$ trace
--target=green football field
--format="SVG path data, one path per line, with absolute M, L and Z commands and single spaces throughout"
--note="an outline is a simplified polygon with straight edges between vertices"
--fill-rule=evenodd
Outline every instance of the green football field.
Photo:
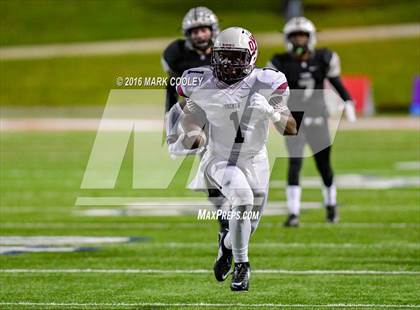
M 220 284 L 213 278 L 212 267 L 217 251 L 217 221 L 197 221 L 197 215 L 186 212 L 176 216 L 163 214 L 144 216 L 138 209 L 121 206 L 74 206 L 78 197 L 161 197 L 163 206 L 175 196 L 199 198 L 203 196 L 183 189 L 191 159 L 186 161 L 167 190 L 136 190 L 131 188 L 132 153 L 129 146 L 115 189 L 95 190 L 79 189 L 95 137 L 94 132 L 1 132 L 1 202 L 0 309 L 52 308 L 57 309 L 176 308 L 296 308 L 397 308 L 420 307 L 420 195 L 418 186 L 419 132 L 406 130 L 372 131 L 339 131 L 334 143 L 333 158 L 335 173 L 345 186 L 339 187 L 340 223 L 333 225 L 325 223 L 320 190 L 312 185 L 303 191 L 303 201 L 312 207 L 303 209 L 301 218 L 302 226 L 296 229 L 282 228 L 283 214 L 264 216 L 250 244 L 250 257 L 253 270 L 249 293 L 232 293 L 229 288 L 229 281 Z M 285 181 L 286 159 L 278 159 L 275 164 L 269 201 L 284 212 L 284 191 L 280 181 Z M 303 171 L 304 180 L 313 180 L 317 175 L 313 161 L 307 159 Z M 114 211 L 103 214 L 86 212 L 99 209 Z M 152 179 L 157 173 L 152 164 L 148 174 Z M 160 135 L 151 133 L 149 139 L 155 139 Z M 24 248 L 33 252 L 21 253 Z

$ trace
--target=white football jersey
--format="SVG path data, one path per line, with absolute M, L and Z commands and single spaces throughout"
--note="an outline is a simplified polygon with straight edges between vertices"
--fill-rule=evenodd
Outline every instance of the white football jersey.
M 232 158 L 232 156 L 253 156 L 264 150 L 268 135 L 269 121 L 269 115 L 251 107 L 253 102 L 252 98 L 255 93 L 262 94 L 268 101 L 273 94 L 288 96 L 289 90 L 284 74 L 270 68 L 256 68 L 244 79 L 232 85 L 227 84 L 217 79 L 209 67 L 199 67 L 184 71 L 182 78 L 183 83 L 177 87 L 178 93 L 190 99 L 187 105 L 190 111 L 204 113 L 209 125 L 209 139 L 208 150 L 225 158 Z

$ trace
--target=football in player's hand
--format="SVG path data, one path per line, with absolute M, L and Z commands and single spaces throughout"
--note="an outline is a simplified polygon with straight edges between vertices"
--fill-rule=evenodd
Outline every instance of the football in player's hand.
M 204 131 L 200 129 L 201 130 L 196 130 L 188 132 L 184 135 L 184 139 L 182 141 L 183 144 L 186 149 L 190 149 L 190 150 L 199 148 L 205 145 L 206 141 L 206 137 Z

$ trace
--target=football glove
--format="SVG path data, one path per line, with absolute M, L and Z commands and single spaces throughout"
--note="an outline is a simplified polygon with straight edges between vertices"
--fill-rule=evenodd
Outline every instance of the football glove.
M 349 122 L 355 122 L 357 119 L 354 104 L 351 100 L 347 100 L 345 103 L 344 107 L 344 111 L 347 119 Z
M 185 137 L 185 133 L 182 133 L 174 143 L 168 144 L 168 150 L 172 159 L 174 159 L 179 156 L 182 156 L 194 154 L 200 154 L 205 149 L 204 145 L 195 149 L 188 149 L 183 145 L 183 141 Z
M 183 111 L 178 102 L 166 113 L 165 117 L 166 137 L 166 138 L 167 143 L 169 144 L 173 143 L 178 139 L 179 135 L 179 124 Z
M 281 118 L 281 114 L 272 107 L 264 96 L 258 93 L 256 93 L 252 95 L 250 102 L 250 108 L 251 108 L 255 110 L 264 115 L 267 115 L 274 123 L 279 121 Z

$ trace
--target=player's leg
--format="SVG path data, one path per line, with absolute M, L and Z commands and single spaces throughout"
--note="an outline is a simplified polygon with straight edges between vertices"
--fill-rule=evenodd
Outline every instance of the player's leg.
M 263 152 L 258 155 L 253 157 L 251 161 L 243 162 L 239 164 L 252 190 L 253 196 L 253 204 L 250 214 L 249 212 L 251 227 L 251 235 L 255 232 L 262 216 L 264 207 L 267 202 L 269 179 L 270 173 L 269 164 L 266 152 Z M 250 274 L 250 264 L 245 262 L 246 263 L 235 263 L 234 273 L 232 279 L 231 289 L 236 291 L 248 289 L 248 285 L 244 286 L 247 277 L 249 280 Z M 228 247 L 232 239 L 226 238 L 225 240 Z
M 252 219 L 250 219 L 251 225 L 251 230 L 250 235 L 252 235 L 256 230 L 260 221 L 263 211 L 265 204 L 266 206 L 267 198 L 266 192 L 254 192 L 254 205 L 251 210 Z M 232 245 L 232 235 L 233 234 L 229 233 L 225 235 L 222 234 L 220 239 L 221 243 L 219 247 L 219 254 L 220 258 L 224 253 L 231 253 Z M 235 268 L 237 275 L 233 274 L 235 278 L 241 278 L 246 274 L 249 280 L 250 275 L 249 271 L 250 267 L 249 263 L 236 263 Z M 222 281 L 226 278 L 220 278 L 219 282 Z M 230 263 L 224 265 L 231 266 L 231 260 Z M 229 256 L 225 254 L 228 260 Z M 229 274 L 225 272 L 226 276 Z M 218 274 L 224 274 L 219 272 Z M 242 272 L 242 276 L 240 275 Z
M 325 149 L 321 151 L 314 155 L 315 162 L 318 170 L 321 175 L 324 185 L 322 191 L 324 199 L 324 203 L 326 210 L 326 217 L 327 221 L 332 222 L 338 222 L 338 215 L 336 207 L 337 202 L 336 201 L 337 193 L 335 184 L 333 182 L 333 172 L 330 158 L 331 148 L 330 146 Z
M 256 216 L 251 219 L 251 235 L 255 232 L 258 226 L 265 207 L 267 202 L 267 194 L 268 190 L 266 191 L 254 191 L 254 204 L 252 208 L 252 216 Z
M 208 185 L 208 198 L 211 203 L 215 206 L 216 210 L 219 210 L 228 211 L 230 208 L 229 202 L 217 188 L 212 188 L 211 184 L 206 180 L 206 182 Z M 221 215 L 218 215 L 218 219 L 220 228 L 220 232 L 227 231 L 228 231 L 229 227 L 229 222 L 226 218 Z
M 306 142 L 305 137 L 302 131 L 300 131 L 298 136 L 294 137 L 286 137 L 286 144 L 288 151 L 289 156 L 288 160 L 287 181 L 286 194 L 288 213 L 288 217 L 284 223 L 284 226 L 289 227 L 297 227 L 299 224 L 299 217 L 301 206 L 301 197 L 300 174 L 303 162 L 303 157 L 304 147 Z
M 237 218 L 233 217 L 229 222 L 230 229 L 227 238 L 231 242 L 233 255 L 235 264 L 231 284 L 231 289 L 234 291 L 248 290 L 249 286 L 250 268 L 248 253 L 248 247 L 252 228 L 250 219 L 246 214 L 252 210 L 251 206 L 247 204 L 234 206 L 231 209 L 237 214 Z
M 211 165 L 207 171 L 210 180 L 218 184 L 223 194 L 228 200 L 232 207 L 233 215 L 229 220 L 229 232 L 221 238 L 221 243 L 219 246 L 219 254 L 214 267 L 215 277 L 220 281 L 226 279 L 227 273 L 220 274 L 220 271 L 226 271 L 229 263 L 225 249 L 231 249 L 235 263 L 235 267 L 231 285 L 231 290 L 247 290 L 249 285 L 249 275 L 250 269 L 248 255 L 248 246 L 251 233 L 251 221 L 248 215 L 252 208 L 254 198 L 253 193 L 244 174 L 241 169 L 233 165 L 227 165 L 227 162 L 220 162 Z
M 254 201 L 252 209 L 251 230 L 251 235 L 255 232 L 257 228 L 267 202 L 268 194 L 269 183 L 270 173 L 270 167 L 267 155 L 265 152 L 263 152 L 252 159 L 251 169 L 244 169 L 249 183 L 253 191 Z M 250 165 L 245 165 L 248 167 Z
M 326 220 L 329 222 L 338 222 L 338 214 L 336 206 L 337 192 L 334 182 L 334 175 L 331 163 L 331 143 L 327 120 L 325 118 L 323 123 L 312 130 L 310 135 L 308 135 L 308 142 L 314 154 L 314 159 L 318 170 L 321 176 L 323 184 L 322 192 L 324 199 L 324 205 L 326 209 Z
M 254 196 L 254 203 L 251 209 L 251 213 L 250 213 L 252 216 L 250 220 L 251 224 L 251 236 L 256 230 L 258 226 L 265 207 L 267 203 L 267 199 L 268 195 L 267 194 L 268 190 L 263 191 L 259 191 L 253 190 Z M 228 237 L 224 240 L 224 244 L 226 248 L 230 249 L 232 248 L 231 237 L 230 233 Z
M 251 160 L 247 160 L 243 162 L 239 162 L 238 164 L 243 172 L 252 191 L 253 195 L 253 202 L 251 212 L 249 213 L 251 216 L 251 235 L 255 232 L 258 226 L 260 220 L 263 213 L 264 207 L 267 203 L 269 182 L 270 172 L 270 168 L 266 152 L 262 152 L 262 153 L 255 156 Z M 226 239 L 226 243 L 227 243 L 229 247 L 229 239 Z

